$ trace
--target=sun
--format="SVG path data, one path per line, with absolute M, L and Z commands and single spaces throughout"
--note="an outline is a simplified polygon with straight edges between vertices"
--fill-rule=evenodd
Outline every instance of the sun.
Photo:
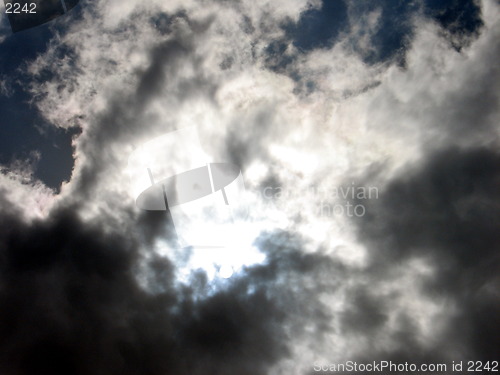
M 164 239 L 157 239 L 155 246 L 155 254 L 170 259 L 175 267 L 175 277 L 177 282 L 188 284 L 194 272 L 204 271 L 209 283 L 219 280 L 226 280 L 234 278 L 243 273 L 247 267 L 266 262 L 266 256 L 254 242 L 264 230 L 263 223 L 251 222 L 243 222 L 237 223 L 231 222 L 224 224 L 219 224 L 227 235 L 225 246 L 202 246 L 198 247 L 194 246 L 186 247 L 173 246 Z M 206 226 L 204 230 L 209 231 L 211 226 Z M 200 234 L 206 238 L 207 233 Z
M 253 244 L 261 231 L 260 225 L 249 222 L 247 223 L 238 223 L 218 224 L 224 227 L 224 231 L 227 235 L 225 246 L 203 247 L 193 247 L 189 248 L 189 253 L 188 260 L 177 268 L 177 275 L 180 280 L 186 280 L 192 272 L 200 269 L 204 271 L 209 281 L 219 278 L 228 279 L 240 273 L 246 267 L 264 262 L 267 257 Z M 203 235 L 208 236 L 205 232 Z

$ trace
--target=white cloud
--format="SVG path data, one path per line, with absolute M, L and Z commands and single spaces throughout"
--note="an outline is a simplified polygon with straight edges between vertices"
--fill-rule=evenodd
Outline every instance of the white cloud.
M 2 198 L 7 201 L 2 202 L 3 208 L 8 212 L 10 207 L 21 218 L 27 221 L 46 217 L 53 205 L 56 198 L 54 191 L 48 188 L 40 181 L 33 177 L 33 173 L 40 156 L 39 153 L 32 153 L 29 160 L 14 160 L 7 166 L 0 165 L 0 190 Z

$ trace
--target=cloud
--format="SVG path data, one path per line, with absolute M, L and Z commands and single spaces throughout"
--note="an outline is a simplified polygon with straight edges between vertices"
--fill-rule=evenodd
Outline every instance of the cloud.
M 498 265 L 498 257 L 496 253 L 500 240 L 496 229 L 500 220 L 498 216 L 498 179 L 500 172 L 500 157 L 496 151 L 485 148 L 465 149 L 451 148 L 429 156 L 422 166 L 406 166 L 407 171 L 387 184 L 382 200 L 368 206 L 366 216 L 360 221 L 359 230 L 360 237 L 369 244 L 372 268 L 382 274 L 402 261 L 421 258 L 430 265 L 431 271 L 421 282 L 421 293 L 435 300 L 443 299 L 453 306 L 454 315 L 444 337 L 448 342 L 450 337 L 457 337 L 458 347 L 453 349 L 460 353 L 463 341 L 470 341 L 470 345 L 464 354 L 477 358 L 493 358 L 496 348 L 493 337 L 497 337 L 500 327 L 492 321 L 485 323 L 482 319 L 486 313 L 483 309 L 498 305 L 498 296 L 491 290 L 499 283 L 494 270 Z M 481 329 L 486 324 L 489 330 Z M 461 327 L 460 331 L 455 330 L 457 326 Z M 448 343 L 448 348 L 455 347 Z
M 10 83 L 8 79 L 8 77 L 0 76 L 0 94 L 3 96 L 10 96 L 12 93 L 12 91 Z
M 80 373 L 225 374 L 310 373 L 314 362 L 386 360 L 417 362 L 448 362 L 465 358 L 491 360 L 497 347 L 498 328 L 494 320 L 499 304 L 493 270 L 497 264 L 498 140 L 498 5 L 491 1 L 465 4 L 466 16 L 453 3 L 445 9 L 429 1 L 416 10 L 408 3 L 393 11 L 387 3 L 329 6 L 317 1 L 271 2 L 137 2 L 81 2 L 81 17 L 68 19 L 66 27 L 54 36 L 45 52 L 26 65 L 33 102 L 47 121 L 60 128 L 79 127 L 82 133 L 73 140 L 75 164 L 72 176 L 57 196 L 20 170 L 5 171 L 0 179 L 2 212 L 0 298 L 5 309 L 0 316 L 3 349 L 0 364 L 4 373 Z M 204 151 L 218 161 L 232 161 L 242 168 L 251 208 L 247 223 L 257 234 L 252 245 L 265 256 L 258 263 L 246 265 L 229 280 L 209 277 L 207 270 L 193 267 L 182 280 L 178 275 L 194 253 L 172 249 L 174 230 L 166 213 L 139 212 L 126 170 L 130 154 L 143 143 L 169 131 L 196 124 Z M 331 196 L 330 192 L 356 186 L 377 187 L 379 194 L 373 199 Z M 360 203 L 365 211 L 360 217 L 335 214 L 333 207 Z M 339 23 L 329 26 L 325 20 L 334 13 Z M 241 240 L 241 252 L 251 245 Z M 176 163 L 175 154 L 164 163 Z
M 20 219 L 30 220 L 43 217 L 49 212 L 54 200 L 54 191 L 48 188 L 40 181 L 33 177 L 35 167 L 40 157 L 39 153 L 31 153 L 29 160 L 14 160 L 7 166 L 0 166 L 0 190 L 2 194 L 2 207 L 6 217 L 16 216 Z

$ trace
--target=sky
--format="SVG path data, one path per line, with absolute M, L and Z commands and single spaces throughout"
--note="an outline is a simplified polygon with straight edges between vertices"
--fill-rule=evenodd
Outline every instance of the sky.
M 418 374 L 422 364 L 446 364 L 438 373 L 458 373 L 452 363 L 498 361 L 500 329 L 499 261 L 500 233 L 500 89 L 500 6 L 496 0 L 347 1 L 343 0 L 149 0 L 81 0 L 75 9 L 43 25 L 13 33 L 3 7 L 0 18 L 0 371 L 1 375 L 56 374 L 96 375 L 297 374 L 333 373 L 332 366 L 350 361 L 365 364 L 383 361 L 416 364 Z M 199 161 L 231 163 L 239 168 L 243 182 L 230 219 L 220 219 L 211 211 L 198 212 L 194 237 L 224 237 L 225 250 L 181 247 L 175 209 L 146 211 L 135 201 L 150 181 L 145 168 L 135 170 L 134 157 L 139 151 L 148 153 L 165 178 L 200 166 Z M 156 149 L 149 142 L 183 129 L 195 129 L 196 141 L 170 142 Z

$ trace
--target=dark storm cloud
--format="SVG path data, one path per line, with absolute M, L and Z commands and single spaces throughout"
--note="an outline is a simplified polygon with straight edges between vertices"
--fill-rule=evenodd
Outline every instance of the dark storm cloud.
M 149 253 L 145 275 L 148 292 L 140 288 L 136 277 L 142 249 L 138 240 L 142 235 L 140 226 L 103 231 L 99 222 L 85 223 L 70 209 L 60 209 L 45 220 L 26 223 L 4 210 L 0 216 L 0 371 L 4 374 L 177 374 L 266 374 L 270 365 L 290 354 L 288 326 L 298 335 L 306 323 L 312 323 L 319 333 L 327 331 L 329 318 L 317 297 L 331 283 L 331 263 L 327 258 L 316 255 L 305 255 L 301 252 L 302 240 L 285 232 L 264 235 L 257 245 L 270 257 L 265 264 L 250 267 L 214 292 L 202 270 L 193 275 L 190 285 L 174 286 L 174 266 L 168 259 Z M 315 281 L 307 287 L 298 281 L 303 277 Z
M 387 314 L 385 310 L 389 307 L 385 303 L 384 299 L 373 297 L 365 288 L 360 288 L 351 292 L 349 299 L 349 303 L 350 305 L 342 315 L 342 326 L 347 334 L 351 333 L 364 335 L 373 333 L 376 329 L 380 329 L 387 320 Z
M 418 258 L 428 259 L 434 269 L 433 274 L 418 281 L 422 294 L 437 301 L 451 301 L 458 310 L 457 315 L 448 323 L 448 327 L 442 335 L 434 337 L 434 341 L 443 345 L 458 358 L 465 353 L 475 359 L 493 360 L 499 351 L 500 325 L 498 319 L 500 308 L 500 300 L 495 292 L 499 286 L 498 271 L 500 267 L 498 252 L 500 244 L 500 152 L 486 148 L 474 148 L 470 149 L 450 148 L 429 155 L 421 165 L 407 167 L 407 171 L 396 177 L 380 192 L 380 200 L 364 201 L 367 215 L 357 220 L 359 237 L 368 247 L 371 265 L 368 272 L 376 279 L 381 280 L 406 260 Z M 369 319 L 359 312 L 349 319 L 361 314 L 355 326 L 366 324 L 370 326 L 383 320 L 381 307 L 378 303 L 372 310 L 376 314 Z M 410 359 L 414 350 L 429 354 L 425 349 L 402 342 L 397 357 Z M 403 336 L 407 338 L 415 337 L 416 331 L 410 323 Z M 370 304 L 370 299 L 358 299 L 356 303 L 360 311 Z M 387 297 L 383 303 L 390 307 L 391 298 Z M 391 353 L 380 353 L 381 358 L 387 359 Z M 433 355 L 445 355 L 438 348 Z
M 432 252 L 452 253 L 462 266 L 475 266 L 484 258 L 494 254 L 494 250 L 500 243 L 500 237 L 495 229 L 500 222 L 499 202 L 500 194 L 498 187 L 500 175 L 500 154 L 488 149 L 461 150 L 453 149 L 438 152 L 430 157 L 426 164 L 391 182 L 381 195 L 382 199 L 378 205 L 368 212 L 362 224 L 363 236 L 371 238 L 379 236 L 398 245 L 388 247 L 395 251 L 394 256 L 406 256 L 412 251 L 426 251 L 421 249 L 429 246 Z M 386 232 L 392 235 L 388 238 L 384 236 Z

